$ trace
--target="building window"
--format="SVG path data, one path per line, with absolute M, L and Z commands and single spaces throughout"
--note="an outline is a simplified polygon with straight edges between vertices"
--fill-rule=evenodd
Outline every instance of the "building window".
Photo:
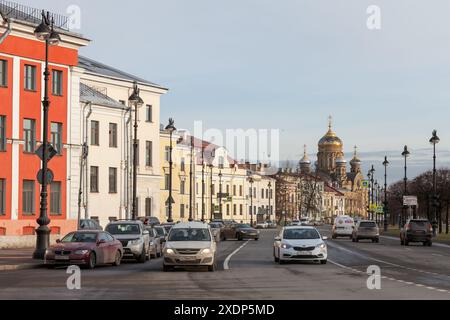
M 185 216 L 185 208 L 184 204 L 180 204 L 180 218 L 184 218 Z
M 53 122 L 51 124 L 51 142 L 56 151 L 57 151 L 58 155 L 62 154 L 63 145 L 62 140 L 62 124 Z
M 170 148 L 169 146 L 165 146 L 165 157 L 164 155 L 165 161 L 170 161 Z
M 59 215 L 62 213 L 61 208 L 61 197 L 62 193 L 61 186 L 61 182 L 52 182 L 50 186 L 50 214 L 55 215 Z
M 99 168 L 96 166 L 91 166 L 90 171 L 90 192 L 94 193 L 98 193 L 99 191 L 99 184 L 98 186 L 99 180 L 98 181 L 99 175 Z
M 146 108 L 146 122 L 153 122 L 152 105 L 147 105 Z
M 94 120 L 92 120 L 91 123 L 91 145 L 95 146 L 99 146 L 99 122 Z
M 117 168 L 111 168 L 110 166 L 109 171 L 109 193 L 117 193 Z
M 233 196 L 236 196 L 236 185 L 233 185 Z
M 241 184 L 239 187 L 239 196 L 243 196 L 243 188 Z
M 35 211 L 35 182 L 32 180 L 24 180 L 23 182 L 22 197 L 22 210 L 23 214 L 29 215 L 33 215 Z
M 261 199 L 264 199 L 264 189 L 261 189 Z
M 243 214 L 243 206 L 244 205 L 240 204 L 240 212 L 239 212 L 242 217 Z
M 6 151 L 6 116 L 0 116 L 0 151 Z
M 219 163 L 218 165 L 219 169 L 224 169 L 224 158 L 225 157 L 221 156 L 219 158 Z
M 153 163 L 152 161 L 153 149 L 153 145 L 152 141 L 146 141 L 146 166 L 148 167 L 152 167 Z
M 63 94 L 62 90 L 63 84 L 62 86 L 63 80 L 63 72 L 59 70 L 52 70 L 52 94 L 56 96 L 62 96 Z
M 169 174 L 165 174 L 165 190 L 169 190 L 170 184 L 170 176 Z
M 150 217 L 148 216 L 152 216 L 152 198 L 147 197 L 145 200 L 145 216 Z
M 29 65 L 25 65 L 24 80 L 24 89 L 27 90 L 32 91 L 36 91 L 36 66 Z
M 1 87 L 5 87 L 7 86 L 8 72 L 8 64 L 6 60 L 0 60 L 0 85 Z
M 5 182 L 6 180 L 2 178 L 1 180 L 0 178 L 0 215 L 5 215 L 6 209 L 6 184 Z
M 35 120 L 31 119 L 24 119 L 23 126 L 23 131 L 24 147 L 24 151 L 27 152 L 31 153 L 35 151 L 36 140 L 35 131 Z
M 180 167 L 181 172 L 185 172 L 185 158 L 181 158 Z
M 117 139 L 118 135 L 117 130 L 117 124 L 115 123 L 109 123 L 109 147 L 113 148 L 117 148 Z
M 226 215 L 229 216 L 230 214 L 230 206 L 228 203 L 226 206 Z
M 180 194 L 185 194 L 185 186 L 186 184 L 184 180 L 183 180 L 181 181 L 180 182 Z

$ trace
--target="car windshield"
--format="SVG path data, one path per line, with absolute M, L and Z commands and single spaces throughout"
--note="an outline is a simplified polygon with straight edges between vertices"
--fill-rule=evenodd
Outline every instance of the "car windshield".
M 238 224 L 237 223 L 236 228 L 250 228 L 252 227 L 248 224 Z
M 162 227 L 155 227 L 156 233 L 157 231 L 158 236 L 164 236 L 165 234 L 165 229 Z
M 376 226 L 375 222 L 361 222 L 360 225 L 360 227 L 373 228 L 377 227 Z
M 220 228 L 221 226 L 221 224 L 217 223 L 211 223 L 209 224 L 211 228 Z
M 191 228 L 175 228 L 177 229 L 172 229 L 169 235 L 169 241 L 210 241 L 211 239 L 208 229 L 202 228 L 203 229 Z
M 60 242 L 67 243 L 75 242 L 80 243 L 95 243 L 97 238 L 97 234 L 96 233 L 76 232 L 75 233 L 71 233 L 64 237 Z
M 283 238 L 286 239 L 319 239 L 320 237 L 319 233 L 314 229 L 286 229 L 283 234 Z
M 414 221 L 410 221 L 410 224 L 414 227 L 422 227 L 422 228 L 427 226 L 428 222 L 429 221 L 421 220 L 418 220 Z
M 106 231 L 107 231 L 112 234 L 116 235 L 127 234 L 131 234 L 136 235 L 140 234 L 140 229 L 138 224 L 129 224 L 126 223 L 122 224 L 111 224 L 106 227 Z

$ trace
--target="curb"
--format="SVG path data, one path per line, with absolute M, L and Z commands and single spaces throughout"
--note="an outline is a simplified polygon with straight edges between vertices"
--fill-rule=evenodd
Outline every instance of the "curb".
M 46 265 L 42 264 L 32 263 L 27 263 L 29 264 L 13 265 L 0 265 L 0 272 L 3 271 L 9 271 L 22 270 L 35 269 L 42 268 Z

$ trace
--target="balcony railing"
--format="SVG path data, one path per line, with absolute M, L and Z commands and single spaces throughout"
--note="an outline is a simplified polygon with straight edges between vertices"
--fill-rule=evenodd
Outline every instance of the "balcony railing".
M 10 1 L 0 0 L 0 10 L 1 14 L 5 17 L 37 24 L 41 23 L 41 14 L 43 10 L 23 5 Z M 54 20 L 55 27 L 60 28 L 65 30 L 69 30 L 68 25 L 69 17 L 60 14 L 50 13 L 50 15 Z

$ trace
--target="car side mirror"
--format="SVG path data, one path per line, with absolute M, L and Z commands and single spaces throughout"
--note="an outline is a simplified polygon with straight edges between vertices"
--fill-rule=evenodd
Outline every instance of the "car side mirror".
M 97 241 L 97 245 L 100 245 L 105 243 L 107 242 L 103 239 Z
M 328 237 L 327 236 L 323 236 L 322 239 L 322 240 L 326 241 L 324 240 L 328 240 Z
M 278 236 L 273 239 L 278 242 L 279 241 L 281 241 L 281 237 Z
M 61 239 L 57 239 L 56 242 L 57 243 L 61 243 Z

